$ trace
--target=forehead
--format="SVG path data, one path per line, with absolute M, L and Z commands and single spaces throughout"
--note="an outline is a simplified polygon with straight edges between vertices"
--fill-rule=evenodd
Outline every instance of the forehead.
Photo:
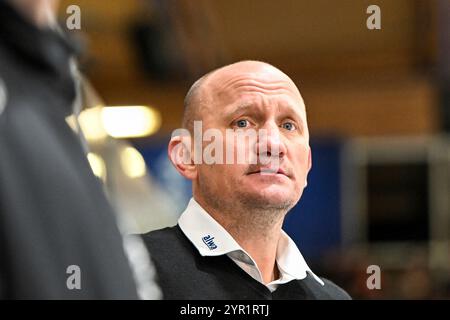
M 291 108 L 302 115 L 305 115 L 305 106 L 301 95 L 298 89 L 290 78 L 279 70 L 272 67 L 266 67 L 253 70 L 225 70 L 212 76 L 205 87 L 208 96 L 212 106 L 219 112 L 218 108 L 225 109 L 234 108 L 244 104 L 277 104 L 277 105 Z

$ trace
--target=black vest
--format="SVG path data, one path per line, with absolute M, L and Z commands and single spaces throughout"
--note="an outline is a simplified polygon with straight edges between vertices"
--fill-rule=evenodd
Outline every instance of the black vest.
M 198 300 L 212 299 L 217 300 L 228 300 L 247 299 L 251 300 L 292 299 L 350 299 L 349 295 L 343 290 L 328 280 L 322 279 L 325 283 L 323 287 L 309 272 L 305 279 L 291 281 L 278 287 L 273 293 L 265 286 L 254 279 L 238 266 L 226 255 L 212 257 L 208 256 L 202 257 L 197 250 L 177 225 L 176 226 L 144 234 L 143 238 L 157 269 L 158 279 L 165 299 Z

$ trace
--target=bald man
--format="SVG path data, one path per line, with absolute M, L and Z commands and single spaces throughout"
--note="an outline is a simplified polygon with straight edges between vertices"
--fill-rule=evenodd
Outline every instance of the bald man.
M 142 235 L 156 265 L 163 294 L 165 299 L 349 299 L 348 294 L 331 282 L 315 275 L 308 266 L 292 239 L 282 230 L 283 221 L 287 213 L 299 200 L 306 185 L 307 175 L 311 167 L 311 153 L 305 107 L 301 94 L 291 79 L 280 70 L 266 63 L 254 61 L 242 61 L 210 72 L 195 82 L 186 96 L 183 123 L 184 129 L 173 135 L 168 147 L 169 157 L 179 174 L 192 181 L 193 196 L 176 226 Z M 205 152 L 211 150 L 211 136 L 215 136 L 214 152 Z M 238 154 L 243 152 L 244 156 L 239 159 Z M 201 130 L 201 142 L 197 141 Z

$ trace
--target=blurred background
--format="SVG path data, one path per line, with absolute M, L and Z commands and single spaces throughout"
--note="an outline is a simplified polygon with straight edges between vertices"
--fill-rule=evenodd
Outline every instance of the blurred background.
M 112 202 L 120 213 L 135 218 L 129 232 L 145 232 L 175 224 L 190 198 L 190 183 L 177 174 L 167 159 L 166 148 L 172 131 L 181 125 L 184 95 L 194 80 L 214 68 L 243 59 L 262 60 L 277 66 L 291 76 L 303 95 L 307 108 L 313 156 L 313 166 L 303 198 L 287 217 L 284 228 L 296 242 L 313 270 L 342 286 L 355 298 L 433 299 L 450 297 L 450 96 L 450 0 L 345 1 L 195 0 L 117 0 L 111 1 L 63 0 L 60 4 L 60 20 L 64 27 L 70 14 L 65 11 L 71 5 L 78 5 L 81 11 L 81 30 L 66 30 L 80 41 L 83 50 L 80 66 L 87 79 L 83 85 L 84 108 L 79 117 L 81 128 L 86 137 L 91 151 L 88 157 L 94 172 L 104 183 Z M 381 30 L 369 30 L 366 25 L 368 6 L 374 4 L 381 8 Z M 381 268 L 381 290 L 369 290 L 366 284 L 370 264 Z M 68 124 L 77 123 L 68 118 Z

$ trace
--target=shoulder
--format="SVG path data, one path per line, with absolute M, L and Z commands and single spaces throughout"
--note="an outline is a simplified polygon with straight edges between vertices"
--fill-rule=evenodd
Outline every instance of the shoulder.
M 315 275 L 308 271 L 306 278 L 297 281 L 296 283 L 300 286 L 302 294 L 299 296 L 304 296 L 305 299 L 328 300 L 351 300 L 351 298 L 347 292 L 331 281 L 325 278 L 320 277 L 321 282 Z M 295 292 L 295 282 L 291 286 L 287 286 L 287 289 Z M 288 296 L 291 294 L 289 292 Z
M 145 234 L 140 234 L 147 248 L 153 256 L 166 255 L 171 255 L 175 252 L 186 252 L 184 251 L 192 252 L 192 246 L 190 242 L 186 237 L 178 225 L 164 228 L 163 229 L 152 231 Z
M 181 232 L 180 228 L 176 225 L 177 226 L 169 227 L 162 229 L 151 231 L 140 235 L 144 241 L 146 243 L 144 244 L 152 245 L 156 242 L 166 241 L 169 240 L 180 238 L 180 236 L 179 232 Z
M 341 300 L 350 300 L 352 299 L 350 295 L 343 289 L 331 281 L 325 278 L 321 277 L 321 279 L 324 283 L 324 289 L 327 293 L 332 299 Z

